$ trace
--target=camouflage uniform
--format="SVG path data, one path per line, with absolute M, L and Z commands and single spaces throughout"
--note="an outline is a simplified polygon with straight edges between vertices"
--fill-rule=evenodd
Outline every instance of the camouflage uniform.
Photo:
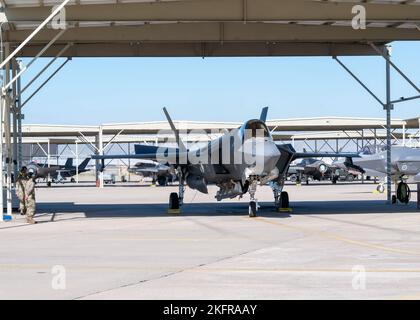
M 30 178 L 21 178 L 17 181 L 16 190 L 16 194 L 20 201 L 20 207 L 22 214 L 26 214 L 26 218 L 28 223 L 34 223 L 33 217 L 35 213 L 36 206 L 35 197 L 35 183 L 34 179 Z

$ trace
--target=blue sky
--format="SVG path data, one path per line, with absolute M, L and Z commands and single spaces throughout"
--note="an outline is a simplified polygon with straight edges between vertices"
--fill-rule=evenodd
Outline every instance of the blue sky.
M 83 58 L 74 59 L 34 98 L 25 107 L 25 123 L 60 124 L 91 124 L 163 120 L 162 107 L 166 106 L 174 119 L 210 121 L 241 121 L 258 116 L 262 106 L 270 106 L 269 118 L 294 118 L 332 116 L 355 117 L 385 117 L 380 105 L 372 98 L 330 57 L 309 57 L 301 58 L 278 57 L 272 58 L 132 58 L 99 59 Z M 343 61 L 368 84 L 371 89 L 381 97 L 385 97 L 385 61 L 379 57 L 342 57 Z M 420 86 L 420 42 L 393 42 L 393 60 L 416 84 Z M 420 100 L 398 104 L 392 116 L 398 118 L 420 117 Z M 393 98 L 417 94 L 396 72 L 392 72 Z M 48 62 L 41 58 L 24 77 L 23 84 Z

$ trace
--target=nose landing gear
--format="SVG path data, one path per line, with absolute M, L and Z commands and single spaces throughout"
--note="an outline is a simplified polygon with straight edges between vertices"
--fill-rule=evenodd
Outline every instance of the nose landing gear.
M 255 197 L 257 186 L 258 181 L 256 180 L 252 180 L 249 185 L 249 187 L 248 191 L 250 195 L 249 210 L 249 217 L 256 217 L 257 212 L 259 208 L 257 201 L 257 200 Z

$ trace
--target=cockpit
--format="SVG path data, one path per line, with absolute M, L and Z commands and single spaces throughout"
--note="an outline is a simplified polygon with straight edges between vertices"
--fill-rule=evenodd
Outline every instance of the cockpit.
M 254 120 L 250 120 L 244 124 L 241 128 L 242 138 L 243 136 L 244 140 L 252 138 L 261 137 L 271 137 L 270 133 L 266 125 L 263 121 L 256 119 Z

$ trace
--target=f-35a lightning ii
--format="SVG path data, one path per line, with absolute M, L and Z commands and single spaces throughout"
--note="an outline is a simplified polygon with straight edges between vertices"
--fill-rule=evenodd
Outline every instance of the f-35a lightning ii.
M 82 173 L 90 170 L 86 169 L 86 168 L 91 158 L 86 158 L 77 168 L 73 164 L 73 159 L 69 157 L 64 165 L 55 165 L 49 166 L 46 164 L 39 164 L 35 162 L 31 162 L 26 166 L 28 170 L 33 173 L 35 179 L 47 179 L 48 175 L 54 182 L 59 182 L 65 180 L 68 178 L 74 179 L 72 177 L 76 175 L 76 173 Z
M 409 203 L 411 191 L 406 181 L 415 182 L 420 182 L 420 149 L 416 149 L 403 146 L 393 146 L 391 150 L 391 163 L 392 167 L 391 174 L 394 183 L 398 183 L 396 193 L 391 200 L 395 203 L 397 199 L 403 203 Z M 379 177 L 386 178 L 387 159 L 386 150 L 378 153 L 371 154 L 361 153 L 359 157 L 352 160 L 350 159 L 347 160 L 347 165 L 353 165 L 362 168 L 367 176 Z M 381 183 L 376 190 L 383 192 L 385 188 Z
M 247 121 L 240 127 L 229 132 L 210 142 L 202 148 L 187 149 L 180 137 L 180 132 L 176 128 L 165 107 L 164 112 L 176 139 L 178 148 L 173 148 L 144 145 L 138 148 L 136 154 L 130 155 L 95 155 L 91 158 L 101 160 L 103 169 L 105 159 L 120 159 L 124 158 L 149 159 L 176 167 L 179 177 L 179 193 L 170 193 L 169 204 L 169 209 L 179 209 L 184 199 L 185 184 L 191 188 L 208 194 L 208 184 L 214 184 L 220 187 L 215 197 L 218 201 L 229 198 L 242 197 L 248 192 L 250 196 L 249 209 L 249 217 L 255 217 L 259 206 L 255 197 L 257 186 L 269 183 L 273 191 L 276 208 L 289 208 L 289 196 L 283 189 L 289 165 L 294 159 L 312 157 L 341 157 L 358 156 L 353 154 L 311 153 L 297 153 L 290 144 L 276 144 L 273 139 L 265 123 L 267 115 L 268 108 L 263 109 L 260 118 Z
M 176 175 L 175 170 L 172 166 L 160 163 L 155 161 L 149 160 L 142 160 L 134 165 L 134 167 L 129 169 L 129 172 L 145 177 L 150 177 L 153 179 L 153 183 L 157 182 L 161 186 L 166 186 L 167 184 L 176 180 Z M 135 149 L 141 148 L 141 145 L 135 145 Z

